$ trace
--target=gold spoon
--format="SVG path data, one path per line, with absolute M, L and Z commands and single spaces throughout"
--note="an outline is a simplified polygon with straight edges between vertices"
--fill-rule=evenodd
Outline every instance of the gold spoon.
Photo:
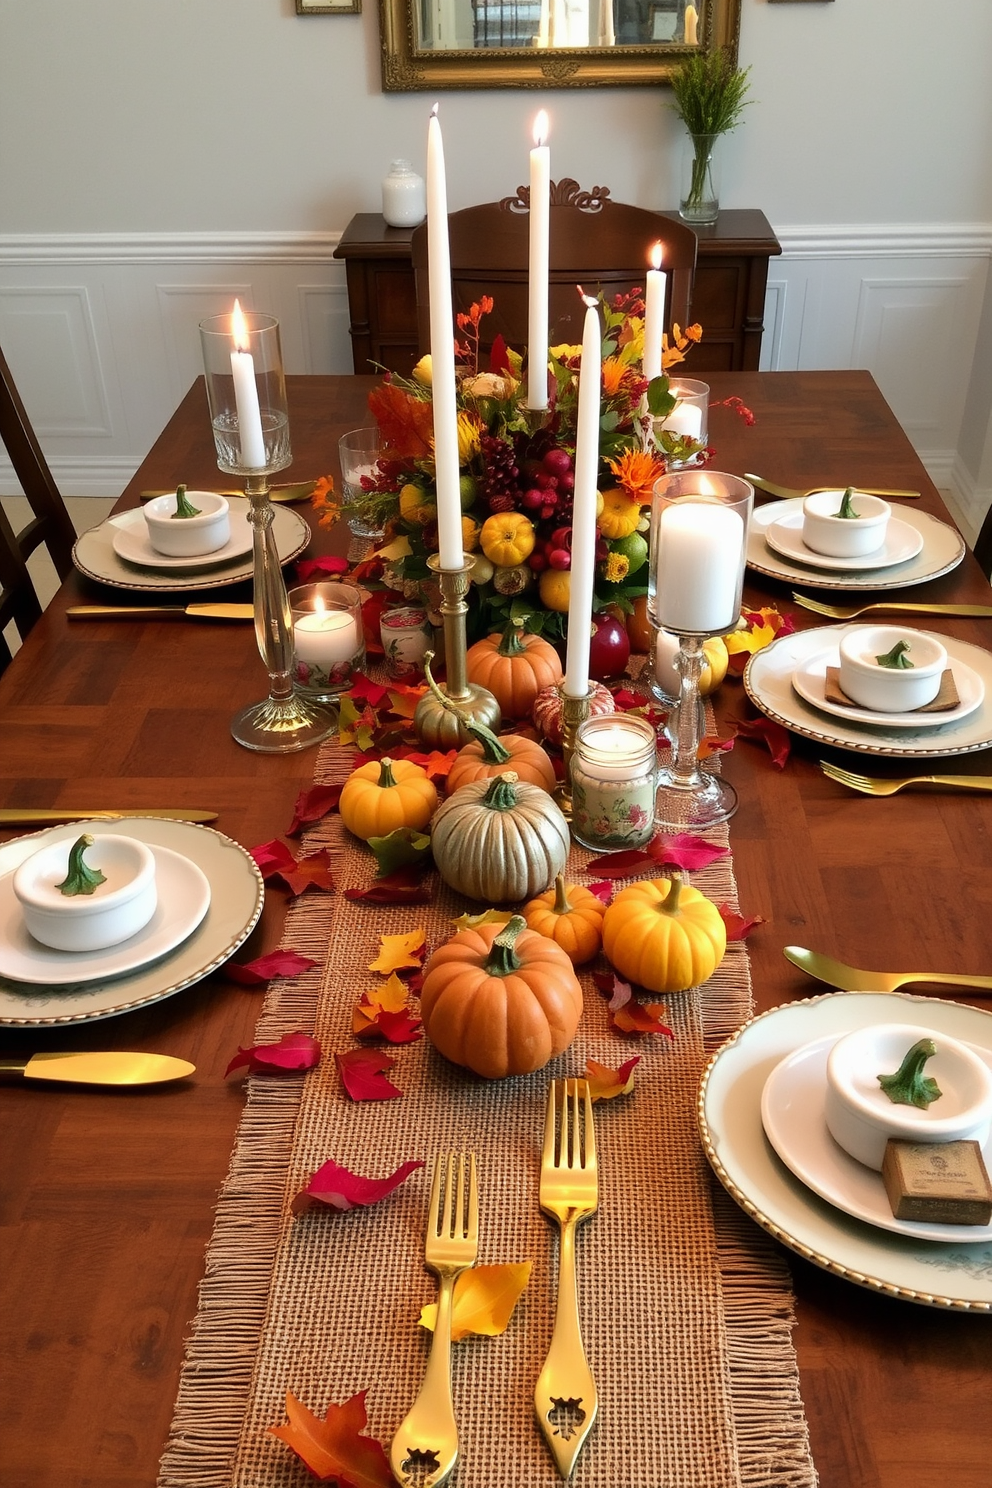
M 308 499 L 312 494 L 317 482 L 313 480 L 272 486 L 268 491 L 271 502 L 288 503 L 296 503 Z M 175 494 L 175 488 L 167 489 L 143 490 L 139 492 L 140 500 L 145 501 L 161 496 Z M 244 489 L 231 489 L 213 493 L 225 496 L 245 497 Z
M 843 991 L 889 993 L 908 983 L 938 983 L 979 990 L 992 990 L 992 976 L 979 976 L 932 972 L 888 973 L 862 970 L 798 946 L 786 946 L 783 953 L 787 959 L 809 975 Z
M 802 499 L 817 492 L 827 490 L 844 489 L 839 486 L 819 486 L 803 490 L 778 485 L 756 475 L 745 473 L 744 479 L 748 481 L 758 489 L 779 499 Z M 853 489 L 857 493 L 867 494 L 896 499 L 919 499 L 921 495 L 920 491 L 880 488 L 858 485 L 854 485 Z

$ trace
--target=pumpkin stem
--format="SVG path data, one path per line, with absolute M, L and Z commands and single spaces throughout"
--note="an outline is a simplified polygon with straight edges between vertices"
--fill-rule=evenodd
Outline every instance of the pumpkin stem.
M 392 772 L 392 766 L 393 762 L 390 757 L 383 757 L 380 761 L 380 773 L 377 785 L 383 789 L 395 787 L 397 783 Z
M 492 943 L 484 971 L 493 976 L 507 976 L 518 970 L 522 963 L 515 950 L 515 943 L 520 933 L 526 926 L 526 922 L 522 915 L 514 915 L 501 930 Z
M 106 881 L 106 876 L 99 868 L 91 868 L 84 860 L 83 855 L 86 849 L 92 846 L 94 839 L 92 835 L 84 834 L 77 839 L 70 850 L 66 878 L 55 887 L 65 896 L 92 895 L 97 887 Z
M 502 657 L 512 657 L 524 654 L 527 648 L 522 644 L 523 627 L 518 623 L 511 620 L 504 630 L 497 653 Z
M 488 727 L 477 721 L 457 707 L 447 695 L 442 692 L 431 673 L 430 664 L 434 656 L 433 651 L 426 651 L 424 659 L 425 677 L 431 692 L 444 710 L 453 714 L 468 733 L 480 742 L 483 752 L 483 758 L 486 764 L 504 764 L 510 760 L 511 754 Z
M 557 915 L 573 913 L 573 907 L 568 898 L 568 887 L 563 873 L 556 875 L 555 884 L 555 898 L 552 911 Z
M 659 907 L 661 912 L 673 916 L 679 916 L 679 902 L 683 881 L 680 876 L 673 876 L 670 880 L 670 890 L 665 900 Z
M 492 779 L 485 795 L 480 804 L 492 810 L 501 811 L 513 810 L 517 804 L 517 793 L 515 788 L 519 777 L 515 771 L 504 771 Z

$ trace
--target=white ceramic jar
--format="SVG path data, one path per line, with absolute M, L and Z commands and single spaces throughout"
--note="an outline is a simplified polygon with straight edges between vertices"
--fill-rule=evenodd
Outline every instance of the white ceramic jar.
M 853 626 L 841 636 L 839 644 L 839 679 L 841 690 L 854 703 L 877 712 L 903 713 L 921 708 L 936 699 L 947 664 L 947 651 L 935 636 L 895 625 L 885 626 Z M 904 658 L 912 664 L 906 667 L 881 664 L 878 658 L 890 655 L 901 641 L 905 646 Z
M 813 493 L 804 499 L 802 540 L 811 551 L 837 558 L 856 558 L 877 552 L 884 544 L 891 511 L 889 504 L 880 498 L 866 493 L 854 492 L 850 499 L 851 508 L 857 515 L 853 517 L 839 517 L 846 491 L 837 489 Z
M 175 517 L 177 502 L 176 493 L 154 498 L 145 505 L 144 512 L 149 539 L 155 551 L 165 556 L 183 558 L 203 556 L 225 547 L 230 538 L 229 502 L 217 493 L 202 491 L 186 491 L 186 498 L 190 505 L 198 509 L 198 515 L 190 517 Z
M 423 222 L 426 216 L 426 189 L 424 179 L 416 173 L 408 159 L 393 160 L 389 173 L 382 181 L 382 214 L 388 226 L 396 227 L 414 227 Z
M 992 1123 L 992 1071 L 972 1049 L 957 1040 L 922 1027 L 892 1023 L 861 1028 L 839 1039 L 827 1055 L 825 1117 L 830 1134 L 854 1159 L 880 1172 L 889 1138 L 924 1143 L 975 1140 L 984 1145 Z M 926 1108 L 893 1102 L 879 1083 L 879 1075 L 893 1075 L 917 1041 L 931 1039 L 937 1052 L 925 1062 L 925 1074 L 934 1079 L 943 1093 Z
M 79 839 L 66 839 L 43 846 L 15 870 L 12 886 L 31 936 L 55 950 L 79 953 L 105 949 L 130 938 L 148 924 L 157 906 L 155 859 L 147 844 L 119 834 L 94 835 L 83 851 L 83 861 L 89 869 L 98 869 L 106 878 L 91 893 L 63 894 L 58 886 L 66 879 L 71 851 Z

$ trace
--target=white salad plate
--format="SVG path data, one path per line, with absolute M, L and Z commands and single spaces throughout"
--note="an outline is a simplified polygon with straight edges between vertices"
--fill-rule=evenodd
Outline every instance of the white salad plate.
M 817 1040 L 833 1040 L 857 1028 L 891 1022 L 919 1024 L 961 1040 L 992 1058 L 992 1015 L 979 1008 L 933 998 L 894 994 L 836 992 L 782 1006 L 751 1020 L 717 1051 L 703 1075 L 698 1106 L 699 1129 L 706 1154 L 721 1184 L 759 1225 L 810 1262 L 860 1285 L 899 1298 L 950 1309 L 992 1312 L 992 1244 L 987 1240 L 956 1242 L 923 1239 L 856 1218 L 817 1195 L 784 1164 L 765 1135 L 760 1112 L 766 1081 L 782 1060 Z
M 918 531 L 923 541 L 917 555 L 888 567 L 867 568 L 863 558 L 855 568 L 836 571 L 825 567 L 824 555 L 815 555 L 809 549 L 803 562 L 772 550 L 766 537 L 772 525 L 792 520 L 801 521 L 803 497 L 765 503 L 754 510 L 748 524 L 747 563 L 752 570 L 783 581 L 818 588 L 840 590 L 889 590 L 913 586 L 948 573 L 961 562 L 966 550 L 964 540 L 955 528 L 924 511 L 893 505 L 893 520 Z
M 878 726 L 885 729 L 897 729 L 946 726 L 966 718 L 978 708 L 984 699 L 985 687 L 981 677 L 960 659 L 949 660 L 949 669 L 952 673 L 959 700 L 958 707 L 931 713 L 912 711 L 903 713 L 874 711 L 853 703 L 837 703 L 825 695 L 827 668 L 838 668 L 839 648 L 835 645 L 802 663 L 793 673 L 792 684 L 799 696 L 826 713 L 856 723 Z
M 108 519 L 111 526 L 115 529 L 112 541 L 114 552 L 125 561 L 144 567 L 170 570 L 183 573 L 229 562 L 251 551 L 254 537 L 248 519 L 249 502 L 230 497 L 230 539 L 220 547 L 208 553 L 185 557 L 165 555 L 154 548 L 150 539 L 143 511 L 129 511 Z
M 889 715 L 884 726 L 856 720 L 854 708 L 837 717 L 825 711 L 822 703 L 813 704 L 795 690 L 793 677 L 806 670 L 816 658 L 836 655 L 838 628 L 827 625 L 780 637 L 748 660 L 743 679 L 746 692 L 762 713 L 812 741 L 878 757 L 917 758 L 948 756 L 974 752 L 992 745 L 992 654 L 979 647 L 945 634 L 939 637 L 946 648 L 952 671 L 960 664 L 971 671 L 984 692 L 977 706 L 957 721 L 946 721 L 947 714 L 922 715 L 930 721 L 913 726 L 893 725 Z
M 193 862 L 166 848 L 151 847 L 155 863 L 156 909 L 145 926 L 127 939 L 102 949 L 85 952 L 54 949 L 36 940 L 27 928 L 23 909 L 13 890 L 13 871 L 0 879 L 0 976 L 17 981 L 47 985 L 70 982 L 76 984 L 117 977 L 160 958 L 190 935 L 206 914 L 210 901 L 210 885 L 202 871 Z
M 921 552 L 924 543 L 923 532 L 909 523 L 894 517 L 889 521 L 884 542 L 875 552 L 853 557 L 842 557 L 822 554 L 808 547 L 803 539 L 803 511 L 790 513 L 771 522 L 765 529 L 765 541 L 774 552 L 785 557 L 816 568 L 848 572 L 854 572 L 892 567 L 914 558 Z
M 62 973 L 46 982 L 26 982 L 0 973 L 0 1026 L 21 1027 L 63 1026 L 111 1017 L 162 1000 L 197 982 L 228 960 L 251 932 L 261 913 L 265 893 L 259 870 L 250 855 L 236 842 L 211 828 L 180 821 L 136 816 L 110 820 L 68 824 L 0 843 L 0 877 L 10 876 L 18 865 L 48 841 L 74 841 L 83 830 L 95 836 L 107 832 L 128 835 L 194 864 L 209 886 L 209 905 L 201 921 L 173 948 L 125 973 L 105 973 L 91 980 L 68 980 Z M 6 919 L 0 932 L 9 955 Z M 66 953 L 50 952 L 61 959 Z
M 992 1240 L 992 1225 L 953 1225 L 901 1220 L 893 1217 L 880 1173 L 856 1160 L 837 1143 L 827 1128 L 825 1116 L 826 1071 L 827 1055 L 839 1038 L 831 1033 L 804 1046 L 781 1061 L 768 1077 L 762 1094 L 761 1117 L 765 1133 L 780 1158 L 795 1175 L 830 1204 L 870 1224 L 913 1238 L 961 1244 Z M 992 1048 L 970 1046 L 992 1070 Z M 992 1136 L 984 1144 L 983 1156 L 987 1166 L 992 1165 Z
M 73 548 L 73 560 L 77 569 L 86 576 L 113 587 L 133 591 L 194 591 L 215 588 L 252 578 L 253 560 L 250 548 L 242 557 L 219 562 L 215 554 L 205 555 L 202 567 L 187 566 L 202 560 L 169 560 L 164 567 L 142 566 L 126 561 L 115 550 L 115 541 L 121 533 L 136 534 L 147 531 L 142 510 L 137 508 L 108 519 L 79 536 Z M 310 540 L 310 527 L 293 508 L 280 504 L 274 506 L 273 530 L 280 562 L 286 564 L 299 555 Z M 230 498 L 232 529 L 236 524 L 236 513 L 249 507 L 245 498 Z

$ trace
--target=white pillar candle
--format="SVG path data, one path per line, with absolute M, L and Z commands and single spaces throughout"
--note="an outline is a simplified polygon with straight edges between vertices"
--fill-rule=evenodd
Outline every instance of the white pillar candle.
M 542 109 L 534 120 L 534 147 L 530 153 L 529 198 L 528 337 L 527 407 L 532 410 L 545 410 L 549 401 L 547 396 L 549 271 L 550 151 L 547 145 L 548 119 L 547 112 Z
M 662 421 L 661 428 L 681 436 L 696 440 L 700 437 L 702 422 L 702 408 L 689 404 L 677 404 L 670 414 Z
M 308 663 L 315 663 L 327 669 L 338 663 L 350 661 L 359 649 L 357 626 L 352 615 L 342 610 L 316 610 L 297 619 L 294 624 L 294 646 L 297 660 Z
M 690 3 L 686 8 L 684 14 L 684 44 L 695 46 L 698 42 L 698 14 L 695 6 Z
M 435 105 L 428 125 L 427 176 L 428 263 L 435 471 L 440 565 L 446 571 L 458 570 L 464 566 L 460 500 L 454 341 L 445 167 L 442 138 Z
M 667 283 L 667 275 L 661 271 L 662 245 L 659 240 L 651 251 L 651 266 L 646 275 L 644 342 L 642 365 L 644 376 L 650 381 L 662 374 L 662 345 L 665 326 L 665 303 Z
M 596 536 L 596 519 L 602 368 L 602 334 L 597 300 L 582 295 L 586 307 L 579 378 L 576 452 L 574 478 L 572 536 L 566 663 L 563 687 L 567 696 L 584 699 L 589 692 L 589 670 Z
M 235 348 L 231 354 L 231 363 L 238 423 L 241 465 L 250 470 L 262 469 L 267 465 L 253 358 L 248 350 L 250 343 L 246 321 L 238 300 L 235 299 L 232 317 L 232 334 Z
M 744 524 L 738 513 L 713 502 L 683 499 L 661 510 L 658 527 L 657 582 L 657 612 L 659 625 L 678 635 L 724 633 L 731 631 L 738 620 L 735 607 L 743 557 Z

